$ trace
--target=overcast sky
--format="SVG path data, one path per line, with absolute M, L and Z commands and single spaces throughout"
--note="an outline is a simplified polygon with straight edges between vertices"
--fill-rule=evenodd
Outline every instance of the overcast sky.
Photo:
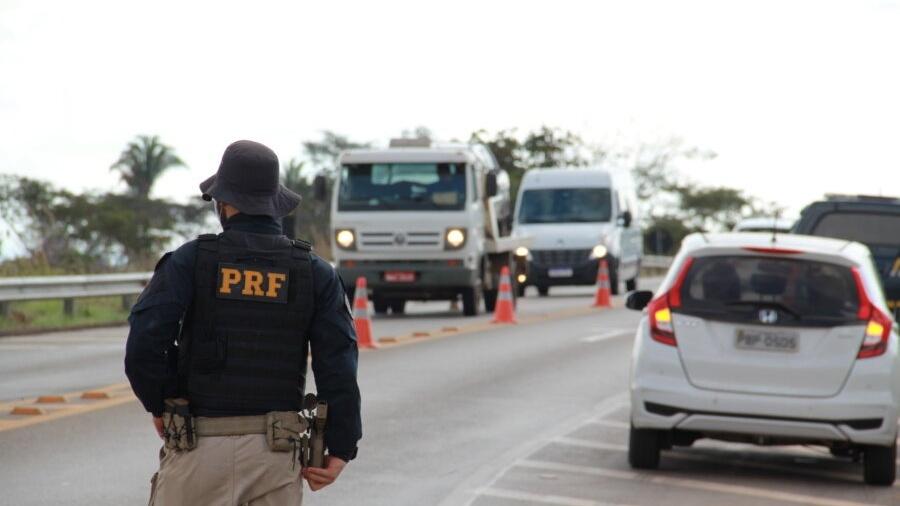
M 328 128 L 362 140 L 382 142 L 405 129 L 426 124 L 441 138 L 464 137 L 473 129 L 532 128 L 545 123 L 575 130 L 591 141 L 657 139 L 674 135 L 719 154 L 714 161 L 686 168 L 692 178 L 704 183 L 735 186 L 765 200 L 776 200 L 795 212 L 827 191 L 900 195 L 900 7 L 897 2 L 872 0 L 824 1 L 597 2 L 523 1 L 212 2 L 42 1 L 0 0 L 0 170 L 44 178 L 71 189 L 111 189 L 120 187 L 108 168 L 126 143 L 138 133 L 159 134 L 190 166 L 166 175 L 154 193 L 181 198 L 195 194 L 197 183 L 214 171 L 225 145 L 244 137 L 270 144 L 284 161 L 300 154 L 300 143 Z

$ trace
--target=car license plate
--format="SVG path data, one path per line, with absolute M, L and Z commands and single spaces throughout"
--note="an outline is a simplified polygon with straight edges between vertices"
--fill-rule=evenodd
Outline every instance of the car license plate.
M 799 338 L 798 334 L 791 332 L 779 332 L 767 331 L 745 330 L 741 329 L 737 331 L 735 342 L 736 348 L 740 349 L 783 352 L 796 352 L 798 348 L 798 342 Z
M 384 278 L 386 282 L 391 282 L 410 283 L 415 281 L 415 272 L 409 271 L 388 271 L 384 273 Z
M 565 278 L 573 276 L 573 268 L 552 268 L 548 270 L 548 276 L 552 278 Z

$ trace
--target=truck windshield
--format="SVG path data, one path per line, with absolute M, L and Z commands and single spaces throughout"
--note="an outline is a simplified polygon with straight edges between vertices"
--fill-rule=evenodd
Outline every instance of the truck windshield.
M 386 164 L 351 164 L 342 166 L 338 202 L 338 209 L 342 211 L 402 210 L 462 210 L 466 201 L 466 188 L 465 163 L 388 163 Z
M 592 222 L 609 222 L 611 215 L 611 207 L 610 190 L 606 188 L 558 188 L 556 189 L 540 189 L 524 191 L 519 212 L 519 222 L 525 224 L 550 223 Z

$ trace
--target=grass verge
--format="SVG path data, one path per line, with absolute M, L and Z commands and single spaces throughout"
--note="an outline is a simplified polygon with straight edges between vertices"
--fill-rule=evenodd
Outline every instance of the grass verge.
M 72 316 L 64 315 L 64 302 L 60 300 L 49 300 L 12 302 L 5 314 L 0 314 L 0 334 L 10 334 L 18 332 L 31 332 L 41 330 L 50 330 L 99 325 L 126 323 L 132 300 L 124 301 L 121 296 L 81 298 L 74 300 L 74 310 Z

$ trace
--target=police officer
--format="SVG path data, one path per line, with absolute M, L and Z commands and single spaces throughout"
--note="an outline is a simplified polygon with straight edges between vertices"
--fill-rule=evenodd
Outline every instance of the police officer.
M 301 504 L 303 476 L 313 492 L 332 483 L 355 455 L 361 434 L 360 396 L 356 378 L 358 350 L 343 284 L 331 266 L 311 253 L 309 244 L 284 237 L 279 220 L 299 205 L 300 197 L 278 183 L 279 165 L 274 151 L 253 141 L 237 141 L 226 148 L 217 173 L 199 185 L 204 199 L 212 201 L 224 231 L 217 235 L 205 234 L 160 258 L 152 279 L 132 309 L 124 368 L 134 391 L 152 417 L 158 435 L 167 436 L 158 471 L 152 479 L 151 505 L 268 505 Z M 301 410 L 305 387 L 306 365 L 310 348 L 319 401 L 328 402 L 325 441 L 328 452 L 323 468 L 304 467 L 301 472 L 295 451 L 274 451 L 272 428 Z M 190 414 L 190 446 L 178 450 L 168 443 L 186 432 L 184 425 L 176 425 L 163 414 L 176 398 Z M 287 438 L 281 441 L 296 445 L 296 439 Z

